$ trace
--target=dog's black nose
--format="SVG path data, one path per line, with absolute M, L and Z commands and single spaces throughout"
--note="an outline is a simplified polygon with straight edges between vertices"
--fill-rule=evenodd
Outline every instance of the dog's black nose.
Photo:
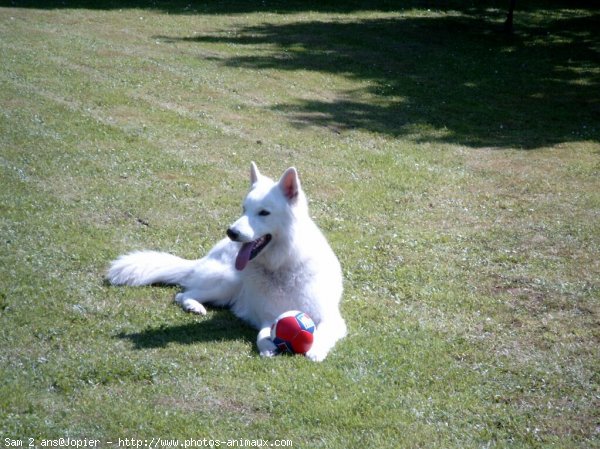
M 230 228 L 229 228 L 226 233 L 229 238 L 233 241 L 237 241 L 237 240 L 239 237 L 239 232 L 236 231 Z

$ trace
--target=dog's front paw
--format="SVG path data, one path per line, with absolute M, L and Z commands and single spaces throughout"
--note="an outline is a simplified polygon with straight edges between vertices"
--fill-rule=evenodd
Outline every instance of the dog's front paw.
M 316 362 L 321 362 L 325 359 L 327 355 L 327 351 L 323 351 L 316 348 L 313 348 L 306 353 L 306 357 L 310 360 Z
M 270 338 L 270 327 L 265 325 L 260 331 L 257 338 L 257 345 L 259 353 L 261 357 L 272 357 L 277 355 L 277 348 Z

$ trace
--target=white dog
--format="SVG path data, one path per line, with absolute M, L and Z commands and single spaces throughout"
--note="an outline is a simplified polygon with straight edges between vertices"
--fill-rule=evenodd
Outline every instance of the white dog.
M 198 260 L 185 260 L 169 254 L 151 251 L 134 252 L 120 257 L 111 264 L 107 277 L 113 285 L 147 285 L 159 283 L 180 285 L 184 290 L 174 298 L 187 311 L 205 315 L 204 304 L 230 307 L 234 314 L 258 329 L 257 347 L 262 356 L 276 355 L 276 347 L 270 339 L 270 328 L 277 315 L 290 310 L 300 310 L 312 317 L 316 325 L 314 344 L 306 356 L 311 360 L 322 361 L 337 342 L 346 335 L 346 325 L 340 313 L 339 306 L 343 288 L 340 264 L 324 236 L 309 216 L 308 205 L 295 168 L 288 168 L 277 183 L 261 174 L 253 162 L 251 168 L 251 188 L 243 203 L 243 214 L 227 231 L 228 238 L 223 239 L 204 257 Z

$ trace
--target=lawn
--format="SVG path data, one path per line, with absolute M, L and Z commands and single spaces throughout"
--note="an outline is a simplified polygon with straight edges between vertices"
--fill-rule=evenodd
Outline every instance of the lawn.
M 600 11 L 589 2 L 517 2 L 514 35 L 501 33 L 508 2 L 345 1 L 38 1 L 0 0 L 0 447 L 48 443 L 47 438 L 98 439 L 103 446 L 161 446 L 158 438 L 196 444 L 258 439 L 299 448 L 600 448 Z M 291 164 L 298 168 L 315 219 L 329 239 L 343 266 L 345 286 L 342 308 L 350 333 L 321 364 L 299 357 L 259 358 L 254 331 L 225 310 L 210 310 L 206 316 L 186 315 L 173 302 L 175 287 L 124 288 L 106 285 L 103 276 L 111 259 L 133 249 L 158 249 L 194 259 L 208 251 L 240 213 L 240 201 L 248 188 L 249 161 L 256 161 L 262 172 L 277 178 Z

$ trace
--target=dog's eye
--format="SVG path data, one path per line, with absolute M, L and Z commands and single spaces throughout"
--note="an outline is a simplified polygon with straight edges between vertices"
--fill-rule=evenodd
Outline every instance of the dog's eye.
M 270 211 L 264 210 L 265 209 L 261 210 L 260 210 L 258 215 L 261 216 L 266 216 L 270 215 Z

